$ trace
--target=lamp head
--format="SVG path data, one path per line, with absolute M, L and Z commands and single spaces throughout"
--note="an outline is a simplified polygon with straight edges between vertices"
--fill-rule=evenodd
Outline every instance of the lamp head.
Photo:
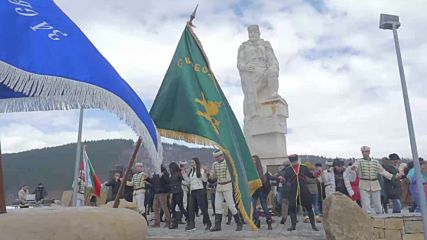
M 399 16 L 395 15 L 383 14 L 380 15 L 380 19 L 379 28 L 381 29 L 388 30 L 397 29 L 400 27 Z

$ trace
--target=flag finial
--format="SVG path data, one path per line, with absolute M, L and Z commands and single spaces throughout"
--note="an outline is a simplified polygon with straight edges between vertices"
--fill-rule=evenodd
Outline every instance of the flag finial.
M 198 3 L 190 16 L 190 18 L 189 22 L 188 22 L 190 26 L 195 27 L 192 23 L 192 22 L 195 18 L 198 7 Z

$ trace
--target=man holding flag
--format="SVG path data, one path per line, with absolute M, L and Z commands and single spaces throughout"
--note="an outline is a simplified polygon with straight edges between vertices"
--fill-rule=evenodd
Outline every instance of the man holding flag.
M 223 202 L 226 201 L 228 208 L 231 212 L 236 222 L 237 226 L 236 231 L 242 231 L 243 225 L 237 210 L 235 206 L 235 202 L 233 198 L 233 191 L 232 182 L 229 170 L 227 165 L 225 159 L 223 152 L 217 149 L 213 154 L 214 159 L 217 161 L 213 163 L 210 174 L 209 179 L 210 181 L 217 182 L 215 197 L 215 223 L 214 227 L 209 230 L 212 231 L 220 231 L 221 227 L 222 217 L 224 213 L 224 207 Z
M 145 207 L 145 182 L 147 178 L 147 175 L 142 171 L 143 165 L 144 164 L 137 162 L 139 163 L 135 163 L 135 169 L 136 173 L 132 177 L 131 181 L 127 181 L 126 185 L 129 186 L 133 186 L 133 203 L 135 203 L 137 207 L 140 214 L 146 218 Z
M 151 109 L 150 114 L 158 129 L 161 136 L 198 144 L 213 146 L 222 151 L 234 188 L 234 196 L 243 218 L 253 230 L 257 229 L 250 217 L 252 213 L 251 194 L 262 185 L 251 158 L 250 152 L 239 124 L 209 65 L 208 59 L 202 48 L 201 44 L 193 31 L 191 21 L 185 28 L 165 77 Z M 194 18 L 195 12 L 191 17 Z

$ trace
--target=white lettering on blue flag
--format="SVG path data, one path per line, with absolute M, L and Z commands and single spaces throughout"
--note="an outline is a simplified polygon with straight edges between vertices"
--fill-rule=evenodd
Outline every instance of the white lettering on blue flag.
M 68 35 L 69 34 L 63 32 L 60 30 L 56 29 L 48 23 L 44 21 L 40 23 L 30 27 L 34 32 L 41 31 L 48 31 L 47 36 L 52 40 L 57 41 L 61 40 L 61 37 L 67 37 Z M 33 17 L 39 15 L 39 13 L 35 10 L 34 10 L 32 6 L 29 2 L 21 0 L 8 0 L 8 2 L 14 5 L 16 5 L 15 10 L 16 13 L 21 16 L 28 17 Z

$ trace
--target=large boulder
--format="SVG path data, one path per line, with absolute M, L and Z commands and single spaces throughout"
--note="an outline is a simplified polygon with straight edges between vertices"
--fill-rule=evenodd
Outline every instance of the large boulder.
M 0 239 L 15 240 L 29 239 L 34 240 L 118 240 L 142 240 L 146 239 L 147 227 L 145 219 L 140 215 L 127 209 L 91 208 L 92 207 L 72 208 L 38 208 L 9 210 L 8 213 L 0 215 Z
M 61 206 L 66 207 L 72 206 L 72 197 L 73 191 L 71 190 L 69 191 L 64 191 L 61 198 Z
M 348 197 L 340 193 L 334 193 L 326 199 L 323 205 L 323 225 L 328 240 L 371 240 L 373 237 L 371 219 L 357 204 Z
M 120 202 L 118 208 L 124 208 L 132 210 L 136 212 L 139 212 L 137 207 L 136 204 L 129 202 L 124 199 L 120 199 Z M 111 201 L 104 205 L 101 205 L 101 207 L 106 208 L 112 208 L 114 204 L 114 201 Z

